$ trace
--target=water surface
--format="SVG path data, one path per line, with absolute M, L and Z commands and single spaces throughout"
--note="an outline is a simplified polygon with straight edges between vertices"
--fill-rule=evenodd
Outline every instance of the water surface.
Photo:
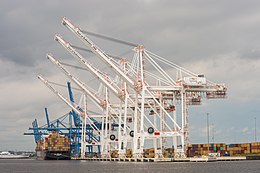
M 115 172 L 122 173 L 139 173 L 137 172 L 146 173 L 165 173 L 169 172 L 174 173 L 174 172 L 179 173 L 236 173 L 260 173 L 260 160 L 244 161 L 238 161 L 216 162 L 201 163 L 187 162 L 162 162 L 158 163 L 150 162 L 117 162 L 83 161 L 77 161 L 73 160 L 69 161 L 49 161 L 27 160 L 0 160 L 0 173 L 89 173 L 87 172 L 98 173 L 100 172 L 105 173 Z

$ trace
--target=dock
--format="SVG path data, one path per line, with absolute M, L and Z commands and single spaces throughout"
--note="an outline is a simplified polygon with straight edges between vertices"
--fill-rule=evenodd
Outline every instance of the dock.
M 245 157 L 241 156 L 243 157 L 218 157 L 216 158 L 218 162 L 219 161 L 236 161 L 249 160 L 244 156 Z
M 247 160 L 247 158 L 245 157 L 196 157 L 192 158 L 175 158 L 177 159 L 171 158 L 94 158 L 76 159 L 78 160 L 95 161 L 105 161 L 122 162 L 208 162 L 225 161 L 240 161 Z

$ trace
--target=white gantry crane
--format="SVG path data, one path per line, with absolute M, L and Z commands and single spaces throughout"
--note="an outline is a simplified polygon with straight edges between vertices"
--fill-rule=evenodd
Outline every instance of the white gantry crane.
M 81 40 L 85 46 L 104 62 L 104 63 L 113 73 L 109 74 L 103 72 L 95 67 L 80 54 L 72 44 L 66 41 L 59 35 L 55 35 L 55 40 L 58 42 L 96 78 L 104 87 L 102 96 L 98 96 L 95 91 L 91 87 L 84 83 L 77 77 L 73 75 L 57 60 L 52 55 L 48 54 L 47 58 L 54 64 L 71 80 L 81 89 L 85 96 L 89 98 L 104 113 L 98 116 L 102 125 L 101 129 L 97 128 L 91 118 L 87 113 L 87 106 L 89 105 L 84 104 L 84 111 L 80 111 L 67 100 L 62 97 L 54 88 L 50 86 L 47 80 L 40 76 L 39 77 L 46 85 L 71 108 L 77 112 L 82 118 L 82 129 L 89 123 L 95 131 L 95 135 L 99 136 L 101 140 L 91 144 L 87 143 L 83 134 L 81 142 L 82 158 L 84 158 L 84 153 L 86 145 L 101 145 L 101 157 L 105 158 L 110 157 L 112 152 L 117 151 L 120 158 L 125 158 L 127 149 L 131 149 L 134 158 L 143 158 L 145 147 L 154 148 L 156 158 L 163 158 L 163 150 L 168 146 L 174 146 L 175 157 L 185 157 L 186 147 L 189 142 L 188 115 L 187 110 L 189 105 L 200 105 L 203 98 L 225 98 L 227 90 L 224 84 L 216 84 L 207 80 L 203 75 L 198 75 L 171 62 L 147 50 L 141 45 L 134 47 L 134 55 L 132 61 L 128 61 L 124 58 L 118 61 L 104 52 L 78 27 L 65 17 L 61 22 L 65 26 Z M 117 129 L 113 131 L 111 126 L 112 122 L 118 124 Z M 175 72 L 174 79 L 167 71 Z M 115 98 L 110 100 L 111 93 Z M 113 80 L 114 76 L 117 80 Z M 176 105 L 180 102 L 180 106 Z M 114 73 L 116 75 L 111 77 Z

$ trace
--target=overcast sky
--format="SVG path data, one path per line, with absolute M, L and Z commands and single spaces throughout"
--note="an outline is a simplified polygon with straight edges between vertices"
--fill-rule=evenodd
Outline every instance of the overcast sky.
M 40 124 L 44 124 L 44 106 L 49 108 L 51 119 L 54 119 L 66 113 L 68 108 L 57 98 L 35 77 L 40 73 L 52 79 L 67 79 L 46 60 L 46 53 L 50 52 L 59 56 L 69 56 L 53 39 L 55 33 L 60 33 L 69 38 L 73 36 L 61 24 L 62 17 L 66 16 L 83 29 L 144 45 L 147 49 L 168 59 L 196 73 L 203 74 L 211 81 L 227 84 L 228 90 L 228 99 L 206 101 L 202 106 L 190 107 L 189 112 L 191 143 L 206 143 L 206 112 L 210 114 L 210 123 L 215 125 L 215 142 L 233 143 L 254 141 L 254 117 L 256 117 L 258 126 L 260 125 L 260 91 L 259 87 L 260 81 L 260 0 L 246 0 L 164 0 L 98 1 L 100 0 L 90 1 L 47 0 L 43 1 L 29 0 L 0 0 L 0 101 L 0 150 L 34 150 L 35 145 L 33 137 L 23 136 L 23 132 L 27 130 L 33 120 L 37 118 Z M 110 45 L 101 42 L 102 48 L 109 52 Z M 125 52 L 122 47 L 122 51 L 110 52 L 116 54 Z M 257 137 L 260 141 L 260 131 L 258 127 Z

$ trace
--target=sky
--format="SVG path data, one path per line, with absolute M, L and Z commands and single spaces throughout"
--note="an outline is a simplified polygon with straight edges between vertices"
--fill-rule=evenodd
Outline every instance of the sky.
M 74 1 L 62 0 L 48 0 L 42 1 L 28 0 L 18 1 L 0 0 L 0 103 L 0 150 L 28 150 L 33 151 L 35 146 L 33 137 L 23 135 L 36 117 L 40 125 L 45 124 L 44 108 L 48 107 L 51 120 L 55 119 L 69 111 L 66 105 L 52 93 L 36 78 L 36 74 L 42 74 L 49 79 L 65 83 L 66 79 L 46 58 L 46 53 L 50 52 L 58 56 L 63 60 L 68 59 L 70 55 L 53 40 L 55 34 L 58 33 L 71 40 L 77 41 L 67 29 L 60 24 L 64 15 L 85 30 L 144 45 L 149 50 L 196 73 L 203 74 L 210 80 L 219 83 L 225 83 L 228 88 L 228 98 L 224 100 L 206 100 L 203 105 L 189 108 L 189 126 L 191 143 L 207 143 L 206 128 L 206 114 L 209 113 L 210 127 L 210 141 L 218 142 L 229 143 L 252 142 L 255 138 L 255 117 L 257 126 L 257 139 L 260 140 L 260 91 L 259 87 L 260 83 L 260 1 L 256 0 L 161 0 L 134 0 L 130 1 L 122 0 L 101 1 L 79 0 Z M 96 39 L 107 52 L 117 55 L 123 54 L 129 47 L 118 46 L 116 50 L 112 51 L 111 43 Z M 88 73 L 86 81 L 93 79 Z

